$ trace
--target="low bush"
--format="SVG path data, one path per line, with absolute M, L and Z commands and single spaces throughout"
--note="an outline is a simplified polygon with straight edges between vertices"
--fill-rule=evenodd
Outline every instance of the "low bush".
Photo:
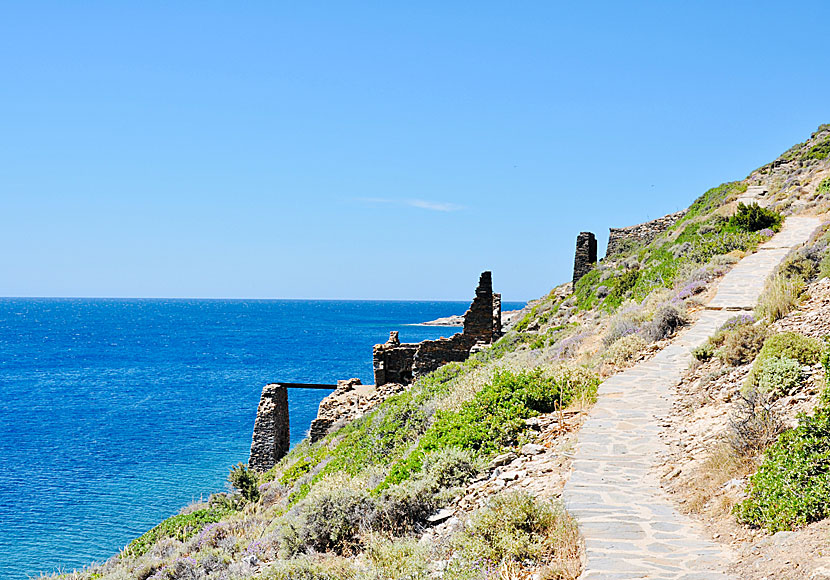
M 699 346 L 692 349 L 691 353 L 693 357 L 697 360 L 702 361 L 707 361 L 711 359 L 714 355 L 715 349 L 709 341 Z
M 783 219 L 779 213 L 769 209 L 761 207 L 756 202 L 749 205 L 739 203 L 736 213 L 729 220 L 729 225 L 747 232 L 756 232 L 760 230 L 768 228 L 777 231 L 779 230 Z
M 360 580 L 425 580 L 429 578 L 428 561 L 429 549 L 414 538 L 397 539 L 379 535 L 371 535 L 366 538 L 364 554 L 369 565 L 368 574 Z
M 302 556 L 302 557 L 283 560 L 278 560 L 268 567 L 261 576 L 262 580 L 356 580 L 358 575 L 352 562 L 348 559 L 334 556 Z
M 635 358 L 647 345 L 646 341 L 640 336 L 635 334 L 631 334 L 620 339 L 613 343 L 606 352 L 603 358 L 608 362 L 616 366 L 623 366 Z
M 816 192 L 817 195 L 830 195 L 830 177 L 829 177 L 822 180 L 817 187 Z
M 513 492 L 497 496 L 490 505 L 476 512 L 464 530 L 455 540 L 461 562 L 478 566 L 489 564 L 493 567 L 500 567 L 507 563 L 515 563 L 532 567 L 547 563 L 553 563 L 547 577 L 575 577 L 579 566 L 580 538 L 575 520 L 558 504 L 536 499 L 526 492 Z
M 376 502 L 367 489 L 345 475 L 336 475 L 319 482 L 294 509 L 296 517 L 283 517 L 280 538 L 283 551 L 289 555 L 310 551 L 322 552 L 349 553 L 357 544 L 359 535 L 372 529 L 377 512 Z
M 247 468 L 247 466 L 240 462 L 236 466 L 232 467 L 228 476 L 228 480 L 234 488 L 238 490 L 245 499 L 252 502 L 258 501 L 260 494 L 258 487 L 258 478 L 256 472 Z
M 181 514 L 168 518 L 129 544 L 122 553 L 122 555 L 136 557 L 145 554 L 158 541 L 165 538 L 170 538 L 181 541 L 185 541 L 200 531 L 208 524 L 217 522 L 232 512 L 219 509 L 208 508 L 197 510 L 187 514 Z
M 671 304 L 665 304 L 660 307 L 656 311 L 653 319 L 641 329 L 640 333 L 647 342 L 655 342 L 671 336 L 676 330 L 687 323 L 686 318 L 677 307 Z
M 720 344 L 716 352 L 718 358 L 731 365 L 735 366 L 749 363 L 755 358 L 762 348 L 767 332 L 767 327 L 762 324 L 756 324 L 749 321 L 745 323 L 737 323 L 720 335 L 719 340 Z M 751 320 L 755 320 L 750 317 L 745 317 Z
M 773 335 L 766 339 L 759 355 L 759 359 L 770 357 L 789 357 L 804 365 L 812 365 L 819 362 L 824 348 L 822 341 L 794 332 L 785 332 Z
M 533 371 L 515 373 L 505 370 L 496 371 L 489 383 L 456 411 L 438 411 L 434 422 L 420 439 L 415 449 L 407 458 L 393 465 L 381 488 L 404 481 L 422 470 L 425 456 L 431 453 L 452 447 L 473 452 L 478 457 L 484 457 L 494 454 L 515 443 L 525 428 L 525 419 L 565 407 L 576 397 L 592 397 L 599 383 L 598 377 L 591 373 L 564 370 L 552 375 L 545 375 L 540 368 Z
M 766 451 L 763 462 L 755 475 L 751 476 L 747 499 L 735 507 L 739 521 L 773 532 L 792 529 L 830 516 L 830 409 L 821 406 L 812 417 L 801 416 L 797 428 L 782 433 L 777 442 Z
M 639 330 L 640 326 L 639 322 L 631 315 L 620 313 L 611 320 L 602 341 L 607 348 L 617 341 L 624 337 L 634 334 Z
M 803 383 L 803 376 L 802 365 L 795 360 L 788 357 L 772 357 L 765 360 L 759 365 L 758 374 L 758 389 L 761 393 L 768 394 L 773 397 L 778 397 L 794 393 Z
M 386 532 L 402 534 L 412 531 L 437 509 L 449 502 L 457 493 L 461 486 L 465 485 L 479 472 L 481 463 L 472 451 L 451 447 L 428 454 L 423 458 L 421 471 L 401 483 L 385 488 L 382 492 L 377 503 L 378 517 L 378 528 Z
M 784 425 L 779 414 L 773 407 L 771 397 L 757 389 L 751 389 L 743 393 L 739 393 L 739 399 L 729 419 L 729 428 L 727 432 L 727 441 L 732 449 L 741 456 L 753 456 L 767 448 L 770 444 L 774 442 L 783 429 Z
M 762 370 L 770 359 L 791 359 L 801 365 L 812 365 L 819 362 L 824 346 L 821 341 L 795 332 L 785 332 L 767 337 L 748 375 L 744 385 L 744 390 L 758 388 Z

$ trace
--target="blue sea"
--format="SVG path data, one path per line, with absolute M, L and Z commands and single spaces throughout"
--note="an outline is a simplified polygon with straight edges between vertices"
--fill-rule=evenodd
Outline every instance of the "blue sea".
M 414 342 L 457 332 L 455 328 L 412 326 L 420 322 L 464 312 L 469 302 L 401 302 L 377 301 L 68 299 L 6 299 L 0 301 L 0 579 L 21 580 L 40 572 L 67 571 L 108 558 L 134 538 L 190 502 L 226 489 L 225 479 L 232 463 L 247 461 L 256 409 L 262 386 L 277 381 L 334 383 L 337 379 L 358 377 L 365 383 L 372 383 L 371 347 L 387 340 L 389 330 L 399 330 L 401 341 Z M 291 443 L 303 438 L 326 390 L 290 390 Z M 520 308 L 522 303 L 504 303 L 504 309 Z

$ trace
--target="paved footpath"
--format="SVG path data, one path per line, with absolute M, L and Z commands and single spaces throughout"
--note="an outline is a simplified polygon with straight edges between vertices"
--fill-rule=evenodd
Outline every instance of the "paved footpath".
M 598 401 L 579 433 L 572 473 L 563 493 L 564 506 L 577 518 L 586 543 L 587 561 L 581 580 L 663 579 L 712 580 L 730 578 L 722 572 L 733 556 L 720 545 L 705 539 L 697 524 L 676 510 L 663 490 L 653 468 L 656 460 L 667 449 L 660 438 L 660 417 L 665 417 L 671 409 L 672 391 L 691 362 L 691 349 L 701 344 L 737 310 L 749 310 L 756 304 L 768 276 L 791 249 L 805 242 L 821 222 L 816 218 L 789 217 L 781 231 L 755 253 L 740 261 L 721 281 L 716 295 L 694 324 L 652 358 L 608 379 L 600 386 Z

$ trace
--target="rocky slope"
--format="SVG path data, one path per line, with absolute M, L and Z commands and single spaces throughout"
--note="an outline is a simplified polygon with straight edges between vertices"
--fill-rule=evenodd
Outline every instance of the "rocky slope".
M 700 317 L 723 275 L 771 236 L 776 226 L 756 228 L 764 213 L 736 220 L 738 199 L 754 196 L 781 215 L 824 215 L 830 208 L 830 126 L 822 126 L 811 138 L 739 182 L 724 184 L 704 193 L 669 230 L 647 243 L 624 245 L 576 283 L 560 286 L 528 307 L 501 340 L 463 363 L 449 364 L 388 399 L 357 420 L 313 443 L 302 442 L 271 471 L 260 475 L 240 466 L 230 473 L 237 492 L 212 496 L 209 502 L 192 505 L 139 538 L 111 560 L 63 578 L 171 578 L 226 579 L 271 578 L 577 578 L 586 562 L 577 524 L 558 500 L 571 473 L 576 437 L 595 399 L 599 382 L 652 357 L 674 341 L 677 332 Z M 789 260 L 778 282 L 751 324 L 738 324 L 749 343 L 755 324 L 764 319 L 763 337 L 734 365 L 718 346 L 684 377 L 676 393 L 678 404 L 665 422 L 664 439 L 674 445 L 661 475 L 681 508 L 715 526 L 710 539 L 736 545 L 743 555 L 737 566 L 739 576 L 753 578 L 758 561 L 773 562 L 757 573 L 775 577 L 796 564 L 786 548 L 795 537 L 807 543 L 798 555 L 798 577 L 815 578 L 824 562 L 815 555 L 826 547 L 825 522 L 811 523 L 794 537 L 759 532 L 758 523 L 739 521 L 730 509 L 748 494 L 749 476 L 762 464 L 764 450 L 778 438 L 779 427 L 748 453 L 712 461 L 723 448 L 743 385 L 764 340 L 787 330 L 822 337 L 826 328 L 830 262 L 822 232 L 798 258 Z M 775 371 L 792 383 L 774 405 L 782 410 L 782 427 L 792 425 L 794 410 L 813 410 L 825 383 L 819 360 L 808 364 L 776 363 Z M 804 287 L 809 297 L 797 310 L 782 312 L 781 301 L 797 304 Z M 712 470 L 717 460 L 731 467 Z

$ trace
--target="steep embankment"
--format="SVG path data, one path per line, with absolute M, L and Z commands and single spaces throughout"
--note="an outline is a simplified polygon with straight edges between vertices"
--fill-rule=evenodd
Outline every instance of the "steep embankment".
M 601 571 L 591 518 L 600 518 L 624 498 L 601 493 L 570 502 L 587 537 L 587 559 L 577 523 L 557 501 L 569 476 L 571 489 L 592 481 L 593 460 L 629 451 L 624 447 L 591 447 L 605 427 L 602 414 L 623 408 L 614 405 L 616 399 L 643 413 L 630 428 L 660 445 L 656 415 L 665 409 L 650 409 L 651 386 L 665 396 L 672 386 L 668 373 L 682 373 L 687 345 L 676 334 L 692 323 L 697 341 L 718 326 L 705 309 L 721 282 L 728 291 L 731 283 L 723 278 L 741 259 L 754 260 L 768 250 L 755 251 L 779 229 L 780 214 L 821 215 L 829 208 L 830 127 L 824 126 L 807 141 L 741 182 L 725 184 L 706 192 L 667 230 L 650 241 L 626 240 L 575 285 L 560 286 L 528 308 L 523 318 L 494 345 L 463 362 L 446 365 L 352 423 L 316 442 L 302 442 L 271 471 L 258 475 L 238 466 L 230 475 L 239 493 L 215 495 L 205 504 L 195 504 L 141 537 L 108 562 L 67 578 L 418 578 L 436 574 L 448 579 L 506 577 L 576 578 L 587 561 L 588 572 Z M 771 318 L 784 300 L 795 300 L 799 287 L 789 268 L 762 298 L 761 317 Z M 658 480 L 639 464 L 637 474 L 621 472 L 623 482 L 636 475 L 643 485 L 631 506 L 654 501 Z M 793 267 L 808 281 L 820 275 L 826 249 L 817 246 Z M 762 525 L 751 505 L 762 505 L 762 482 L 755 502 L 741 512 L 742 526 Z M 759 195 L 773 210 L 739 209 L 737 199 Z M 720 360 L 720 345 L 711 344 L 695 354 Z M 651 372 L 661 377 L 648 385 L 627 379 Z M 627 432 L 625 417 L 613 423 L 618 433 Z M 752 281 L 760 284 L 766 273 L 759 271 Z M 649 453 L 635 444 L 630 453 Z M 674 530 L 653 529 L 651 537 Z M 601 402 L 587 418 L 597 395 Z M 587 426 L 578 445 L 579 426 Z M 755 323 L 731 325 L 755 329 Z M 717 332 L 731 336 L 732 327 Z M 617 373 L 637 364 L 627 375 Z

